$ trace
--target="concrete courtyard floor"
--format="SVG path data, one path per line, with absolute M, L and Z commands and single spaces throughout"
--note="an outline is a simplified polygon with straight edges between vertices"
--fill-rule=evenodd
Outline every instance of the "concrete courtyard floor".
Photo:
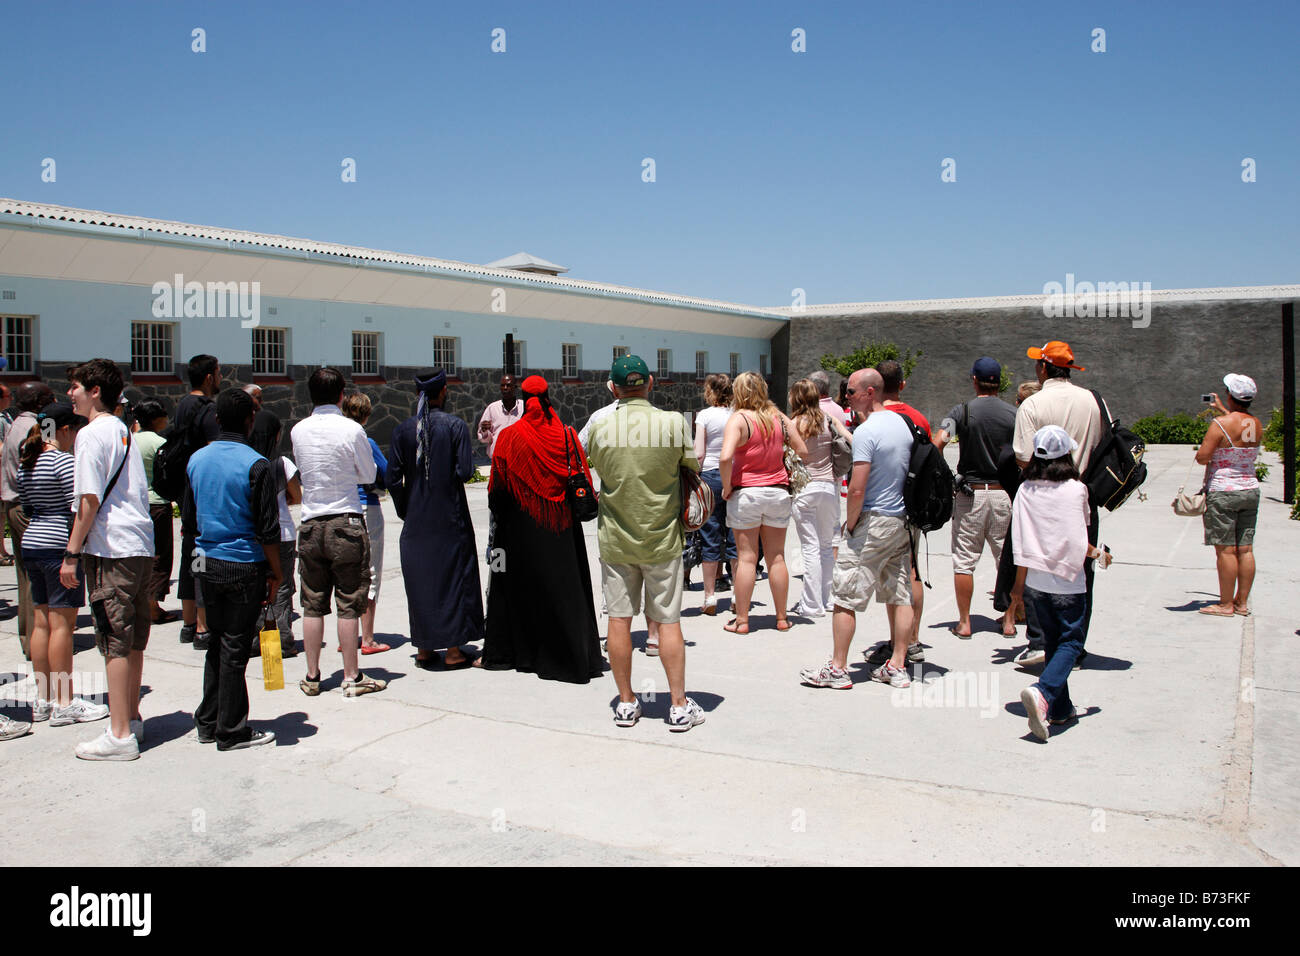
M 618 729 L 611 721 L 612 677 L 575 687 L 510 672 L 426 672 L 413 667 L 398 549 L 400 526 L 387 502 L 386 561 L 377 629 L 395 649 L 363 660 L 366 671 L 391 680 L 388 692 L 352 701 L 340 696 L 341 664 L 329 625 L 324 662 L 326 692 L 314 700 L 299 693 L 306 656 L 285 662 L 286 690 L 264 691 L 259 658 L 248 668 L 253 725 L 277 732 L 277 746 L 222 754 L 194 739 L 191 716 L 200 696 L 202 656 L 177 640 L 179 623 L 156 628 L 145 659 L 146 748 L 138 762 L 94 763 L 73 759 L 74 744 L 102 732 L 103 724 L 55 728 L 39 723 L 27 737 L 0 743 L 0 800 L 16 837 L 5 842 L 0 862 L 19 865 L 282 864 L 1015 864 L 1044 859 L 1076 865 L 1290 864 L 1300 862 L 1300 662 L 1293 597 L 1300 566 L 1300 522 L 1287 521 L 1276 455 L 1261 507 L 1253 617 L 1220 619 L 1194 613 L 1216 590 L 1212 551 L 1202 545 L 1200 519 L 1178 519 L 1169 506 L 1192 451 L 1163 445 L 1149 450 L 1148 499 L 1103 516 L 1101 535 L 1117 558 L 1098 578 L 1088 663 L 1071 678 L 1071 693 L 1089 714 L 1042 744 L 1030 737 L 1017 695 L 1033 678 L 1009 661 L 1025 641 L 1000 636 L 989 601 L 994 569 L 986 554 L 976 573 L 975 637 L 961 641 L 947 631 L 955 616 L 947 530 L 932 536 L 922 635 L 928 660 L 907 692 L 870 682 L 860 653 L 886 634 L 883 608 L 859 616 L 854 689 L 846 693 L 802 687 L 797 670 L 825 659 L 831 646 L 829 618 L 776 633 L 768 581 L 759 581 L 750 637 L 723 633 L 724 616 L 702 617 L 699 571 L 684 603 L 688 690 L 708 711 L 708 722 L 683 735 L 668 733 L 666 683 L 658 661 L 635 653 L 633 684 L 655 694 L 636 728 Z M 21 718 L 32 695 L 11 612 L 0 628 L 0 706 Z M 102 692 L 104 674 L 83 613 L 75 662 L 80 687 Z M 481 549 L 487 532 L 486 483 L 467 488 Z M 13 569 L 0 569 L 0 600 L 15 602 Z M 792 573 L 802 570 L 793 531 L 786 545 Z M 596 579 L 595 523 L 585 526 Z M 109 826 L 95 807 L 117 807 Z M 637 620 L 633 640 L 644 644 L 644 621 Z

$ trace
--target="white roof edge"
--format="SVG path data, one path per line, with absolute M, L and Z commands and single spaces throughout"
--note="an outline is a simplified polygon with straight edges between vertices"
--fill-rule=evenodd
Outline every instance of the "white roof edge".
M 782 320 L 788 318 L 781 310 L 602 283 L 489 267 L 456 261 L 291 237 L 114 214 L 93 210 L 17 200 L 0 197 L 0 213 L 58 222 L 67 222 L 173 235 L 179 237 L 241 244 L 253 247 L 286 250 L 463 274 L 468 278 L 502 279 L 517 283 L 553 288 L 557 290 L 633 297 L 659 304 L 684 306 L 716 311 L 737 312 L 755 317 Z
M 938 299 L 903 300 L 811 305 L 800 307 L 782 306 L 775 310 L 787 316 L 832 315 L 855 315 L 886 312 L 929 311 L 1027 307 L 1041 307 L 1049 294 L 1036 294 Z M 1189 301 L 1227 299 L 1279 299 L 1300 298 L 1300 285 L 1273 285 L 1267 286 L 1228 287 L 1189 289 L 1148 290 L 1152 301 Z M 1095 299 L 1097 295 L 1110 296 L 1110 292 L 1064 295 L 1065 301 Z M 1124 301 L 1137 293 L 1131 292 L 1116 292 L 1119 301 Z

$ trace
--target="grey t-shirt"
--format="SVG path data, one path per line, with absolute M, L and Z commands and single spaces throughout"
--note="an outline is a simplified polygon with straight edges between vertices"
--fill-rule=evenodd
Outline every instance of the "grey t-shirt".
M 1000 451 L 1004 445 L 1011 443 L 1014 436 L 1016 409 L 995 396 L 978 396 L 950 410 L 943 420 L 940 427 L 951 436 L 960 438 L 958 473 L 975 482 L 996 482 L 998 478 L 997 463 Z

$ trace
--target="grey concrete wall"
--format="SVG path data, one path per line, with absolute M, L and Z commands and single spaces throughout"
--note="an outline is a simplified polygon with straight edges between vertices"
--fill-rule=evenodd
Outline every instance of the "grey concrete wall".
M 1198 411 L 1202 392 L 1224 393 L 1222 378 L 1229 371 L 1250 375 L 1260 388 L 1253 407 L 1266 422 L 1271 408 L 1281 405 L 1281 300 L 1198 300 L 1154 305 L 1149 328 L 1133 328 L 1129 318 L 1046 318 L 1039 307 L 939 312 L 883 313 L 837 317 L 794 316 L 790 325 L 789 376 L 792 381 L 817 369 L 823 354 L 843 355 L 865 341 L 893 342 L 904 351 L 923 352 L 902 397 L 933 420 L 971 394 L 969 374 L 974 359 L 988 354 L 1002 363 L 1017 383 L 1034 380 L 1034 362 L 1025 356 L 1026 349 L 1054 339 L 1068 341 L 1085 372 L 1072 372 L 1074 383 L 1100 390 L 1112 412 L 1126 423 L 1155 412 Z M 832 375 L 834 395 L 839 377 Z

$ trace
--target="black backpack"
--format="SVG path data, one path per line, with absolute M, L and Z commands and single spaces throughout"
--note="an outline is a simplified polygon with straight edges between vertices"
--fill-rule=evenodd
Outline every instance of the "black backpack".
M 904 503 L 909 525 L 925 533 L 938 530 L 951 520 L 955 490 L 954 476 L 941 451 L 934 445 L 921 427 L 905 414 L 897 412 L 904 419 L 913 436 L 913 446 L 904 487 Z
M 1090 502 L 1095 506 L 1104 507 L 1113 513 L 1146 481 L 1148 470 L 1144 462 L 1145 442 L 1129 430 L 1120 425 L 1118 419 L 1111 421 L 1100 395 L 1094 388 L 1092 393 L 1096 399 L 1101 413 L 1102 427 L 1101 441 L 1091 455 L 1084 481 L 1089 491 Z
M 177 422 L 166 431 L 164 444 L 156 451 L 151 486 L 152 490 L 162 498 L 179 503 L 184 495 L 187 479 L 187 466 L 191 457 L 202 445 L 195 437 L 197 425 L 211 401 L 199 404 L 187 423 Z

